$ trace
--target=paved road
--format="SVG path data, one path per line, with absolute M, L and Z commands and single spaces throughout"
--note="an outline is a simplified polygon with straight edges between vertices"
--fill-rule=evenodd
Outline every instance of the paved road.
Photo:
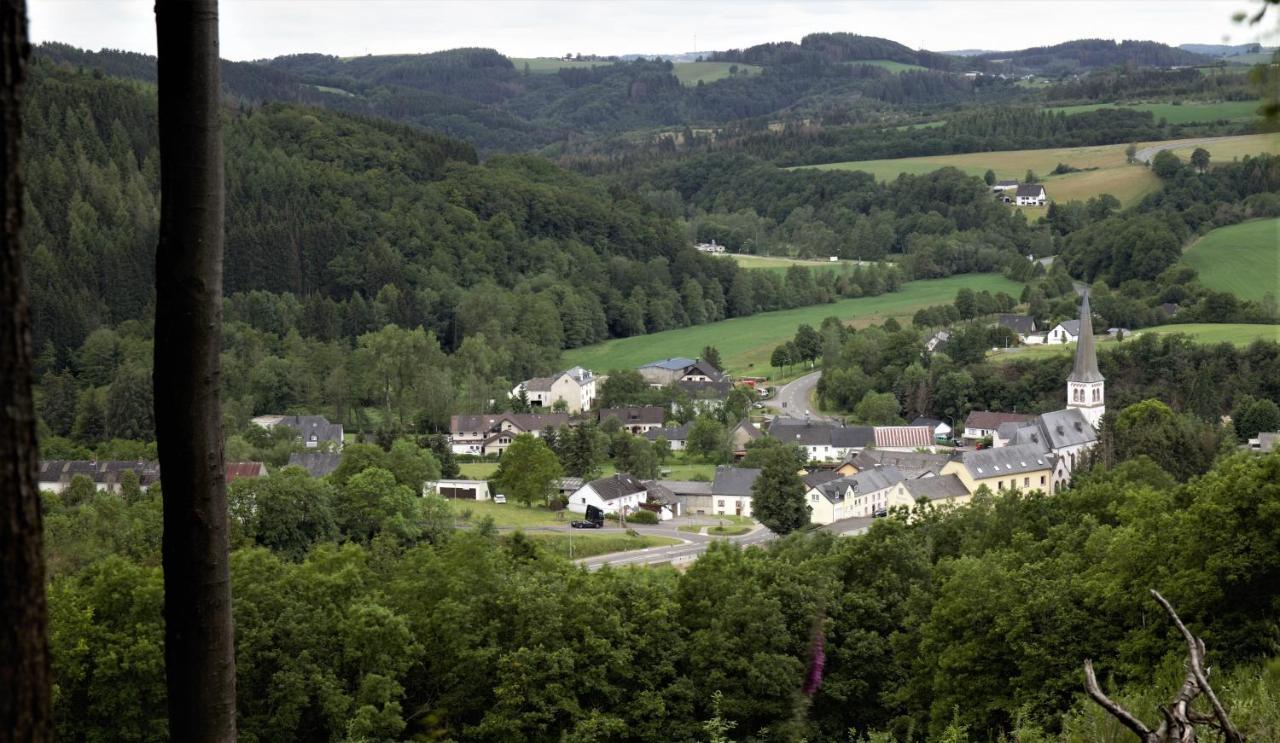
M 832 420 L 828 417 L 811 410 L 812 403 L 812 394 L 821 376 L 821 371 L 816 371 L 798 378 L 780 388 L 775 396 L 765 403 L 771 409 L 774 414 L 790 418 L 804 418 L 806 409 L 811 411 L 810 420 Z
M 1190 146 L 1210 145 L 1217 141 L 1228 137 L 1211 137 L 1209 138 L 1203 138 L 1179 140 L 1137 150 L 1135 154 L 1135 159 L 1140 162 L 1147 163 L 1160 151 L 1180 148 Z

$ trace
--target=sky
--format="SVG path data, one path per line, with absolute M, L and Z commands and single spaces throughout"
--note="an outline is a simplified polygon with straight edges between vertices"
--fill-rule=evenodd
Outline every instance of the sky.
M 1257 0 L 887 0 L 785 2 L 780 0 L 585 0 L 542 2 L 519 0 L 222 0 L 220 10 L 221 57 L 233 60 L 251 60 L 307 51 L 343 56 L 428 52 L 468 46 L 489 47 L 513 57 L 561 56 L 565 54 L 669 54 L 743 47 L 769 41 L 799 41 L 804 34 L 821 31 L 844 31 L 888 38 L 912 47 L 941 51 L 972 48 L 1006 50 L 1053 44 L 1077 38 L 1145 39 L 1169 43 L 1243 43 L 1259 40 L 1258 31 L 1232 23 L 1232 14 L 1259 6 Z M 90 49 L 111 48 L 150 53 L 155 51 L 153 0 L 27 0 L 33 41 L 59 41 Z

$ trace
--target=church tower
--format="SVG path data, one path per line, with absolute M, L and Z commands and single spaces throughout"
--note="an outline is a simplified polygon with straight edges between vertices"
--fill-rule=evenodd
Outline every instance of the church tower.
M 1075 352 L 1074 366 L 1067 382 L 1067 409 L 1078 409 L 1096 430 L 1100 425 L 1100 420 L 1105 411 L 1104 380 L 1098 369 L 1092 327 L 1092 319 L 1087 289 L 1081 303 L 1079 336 Z

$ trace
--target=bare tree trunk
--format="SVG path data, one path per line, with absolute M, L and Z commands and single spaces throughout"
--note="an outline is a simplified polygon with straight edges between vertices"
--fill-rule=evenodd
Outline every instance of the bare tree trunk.
M 222 155 L 217 0 L 158 0 L 156 6 L 161 184 L 161 223 L 156 265 L 157 297 L 154 376 L 156 425 L 164 493 L 163 554 L 166 628 L 165 651 L 171 740 L 195 743 L 235 740 L 235 666 L 228 551 L 229 547 L 220 398 L 220 361 L 224 195 L 224 168 Z
M 32 344 L 20 240 L 23 204 L 20 159 L 21 131 L 21 102 L 29 53 L 24 0 L 0 0 L 0 114 L 3 118 L 0 163 L 3 223 L 0 251 L 0 743 L 51 740 L 50 693 L 51 678 L 46 629 L 47 621 L 40 501 L 37 484 L 38 458 L 32 390 Z

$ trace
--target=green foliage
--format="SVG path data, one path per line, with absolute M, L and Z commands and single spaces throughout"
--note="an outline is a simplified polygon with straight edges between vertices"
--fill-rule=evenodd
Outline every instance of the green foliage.
M 517 435 L 503 454 L 493 480 L 500 490 L 516 502 L 528 506 L 545 504 L 553 493 L 553 482 L 565 474 L 553 451 L 540 439 L 528 433 Z
M 228 508 L 231 518 L 233 543 L 261 545 L 289 560 L 301 560 L 315 543 L 337 540 L 338 530 L 335 515 L 335 492 L 333 486 L 323 480 L 310 477 L 303 468 L 287 467 L 262 477 L 237 479 L 228 487 Z
M 1120 410 L 1113 424 L 1104 428 L 1105 433 L 1110 434 L 1110 447 L 1118 460 L 1123 461 L 1145 456 L 1180 481 L 1207 471 L 1223 443 L 1221 430 L 1202 422 L 1187 414 L 1178 415 L 1159 400 L 1145 400 Z
M 752 486 L 752 514 L 763 524 L 775 533 L 785 535 L 809 524 L 810 511 L 804 497 L 804 486 L 796 472 L 794 455 L 788 446 L 772 450 L 766 455 L 761 472 Z
M 337 488 L 333 506 L 334 518 L 340 534 L 351 541 L 367 543 L 383 533 L 406 543 L 417 541 L 423 534 L 420 519 L 420 495 L 408 487 L 397 483 L 393 473 L 379 467 L 371 467 L 353 475 Z
M 655 525 L 659 523 L 659 519 L 658 514 L 651 511 L 644 510 L 641 510 L 630 513 L 627 517 L 628 523 L 647 525 Z
M 686 443 L 686 451 L 689 456 L 699 458 L 712 463 L 725 463 L 731 454 L 729 450 L 728 433 L 724 425 L 714 418 L 706 415 L 697 417 L 693 422 L 688 433 Z

